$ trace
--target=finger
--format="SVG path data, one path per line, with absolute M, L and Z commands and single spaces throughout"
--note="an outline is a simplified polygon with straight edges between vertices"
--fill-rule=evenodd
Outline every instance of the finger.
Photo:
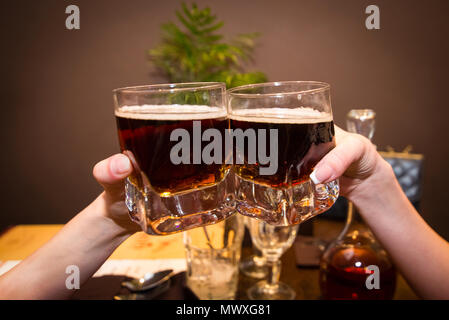
M 310 178 L 315 184 L 326 183 L 334 180 L 342 176 L 353 163 L 361 159 L 365 151 L 365 145 L 363 141 L 363 137 L 359 137 L 348 133 L 344 138 L 340 140 L 336 147 L 329 152 L 326 156 L 321 159 L 310 176 Z
M 128 157 L 122 154 L 117 154 L 108 158 L 97 163 L 93 169 L 93 174 L 98 183 L 102 185 L 106 192 L 114 192 L 118 190 L 123 190 L 124 179 L 132 173 L 133 169 L 130 161 Z

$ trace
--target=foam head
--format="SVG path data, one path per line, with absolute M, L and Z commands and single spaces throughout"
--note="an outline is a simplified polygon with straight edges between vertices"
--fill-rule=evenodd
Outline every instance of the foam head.
M 275 123 L 280 123 L 303 124 L 310 123 L 329 122 L 333 120 L 332 114 L 325 112 L 321 112 L 315 109 L 308 107 L 301 107 L 297 108 L 271 108 L 249 109 L 242 109 L 232 110 L 232 114 L 228 116 L 234 120 L 252 122 Z
M 172 105 L 151 105 L 129 106 L 122 106 L 115 111 L 115 115 L 118 117 L 142 120 L 194 120 L 211 119 L 222 118 L 227 116 L 225 109 L 220 107 L 201 105 L 183 105 L 176 104 Z

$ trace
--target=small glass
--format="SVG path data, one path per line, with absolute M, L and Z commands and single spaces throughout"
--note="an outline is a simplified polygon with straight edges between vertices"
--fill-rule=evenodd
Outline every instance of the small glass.
M 244 226 L 238 216 L 235 215 L 227 219 L 216 224 L 190 230 L 184 232 L 184 243 L 186 251 L 187 267 L 187 285 L 201 300 L 234 300 L 237 291 L 240 256 L 244 230 Z
M 250 299 L 255 300 L 291 300 L 295 298 L 296 292 L 285 283 L 279 282 L 281 267 L 281 263 L 280 258 L 285 251 L 291 247 L 296 237 L 299 225 L 287 226 L 274 226 L 257 219 L 248 219 L 248 225 L 253 243 L 257 248 L 261 250 L 268 266 L 268 279 L 260 281 L 247 290 L 247 294 Z

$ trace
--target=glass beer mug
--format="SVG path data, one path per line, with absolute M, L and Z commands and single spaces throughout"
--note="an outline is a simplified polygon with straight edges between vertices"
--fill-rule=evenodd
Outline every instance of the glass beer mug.
M 116 118 L 121 151 L 129 157 L 135 172 L 126 180 L 126 203 L 132 220 L 138 223 L 146 233 L 156 235 L 165 235 L 217 222 L 226 218 L 235 213 L 234 187 L 230 164 L 226 163 L 226 152 L 216 147 L 213 159 L 205 158 L 205 150 L 213 136 L 218 144 L 229 126 L 226 109 L 225 85 L 221 83 L 181 83 L 120 88 L 113 91 Z
M 327 83 L 308 81 L 286 81 L 242 86 L 228 90 L 228 115 L 231 120 L 232 135 L 235 141 L 234 168 L 235 173 L 237 210 L 241 214 L 263 220 L 270 224 L 282 226 L 298 224 L 330 208 L 337 199 L 339 190 L 338 181 L 315 185 L 309 177 L 315 166 L 335 145 L 334 128 L 330 97 L 330 87 Z

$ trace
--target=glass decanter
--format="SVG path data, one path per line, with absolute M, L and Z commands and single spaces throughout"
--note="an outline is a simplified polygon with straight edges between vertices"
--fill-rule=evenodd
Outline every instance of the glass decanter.
M 388 255 L 376 239 L 362 218 L 353 204 L 349 201 L 346 223 L 341 233 L 326 249 L 320 261 L 320 286 L 323 299 L 393 299 L 396 283 L 396 271 Z M 375 112 L 367 109 L 356 109 L 349 112 L 347 118 L 347 131 L 359 133 L 370 139 L 374 135 L 375 123 Z M 367 279 L 374 273 L 378 273 L 377 284 L 375 278 Z M 379 269 L 373 269 L 373 265 Z

